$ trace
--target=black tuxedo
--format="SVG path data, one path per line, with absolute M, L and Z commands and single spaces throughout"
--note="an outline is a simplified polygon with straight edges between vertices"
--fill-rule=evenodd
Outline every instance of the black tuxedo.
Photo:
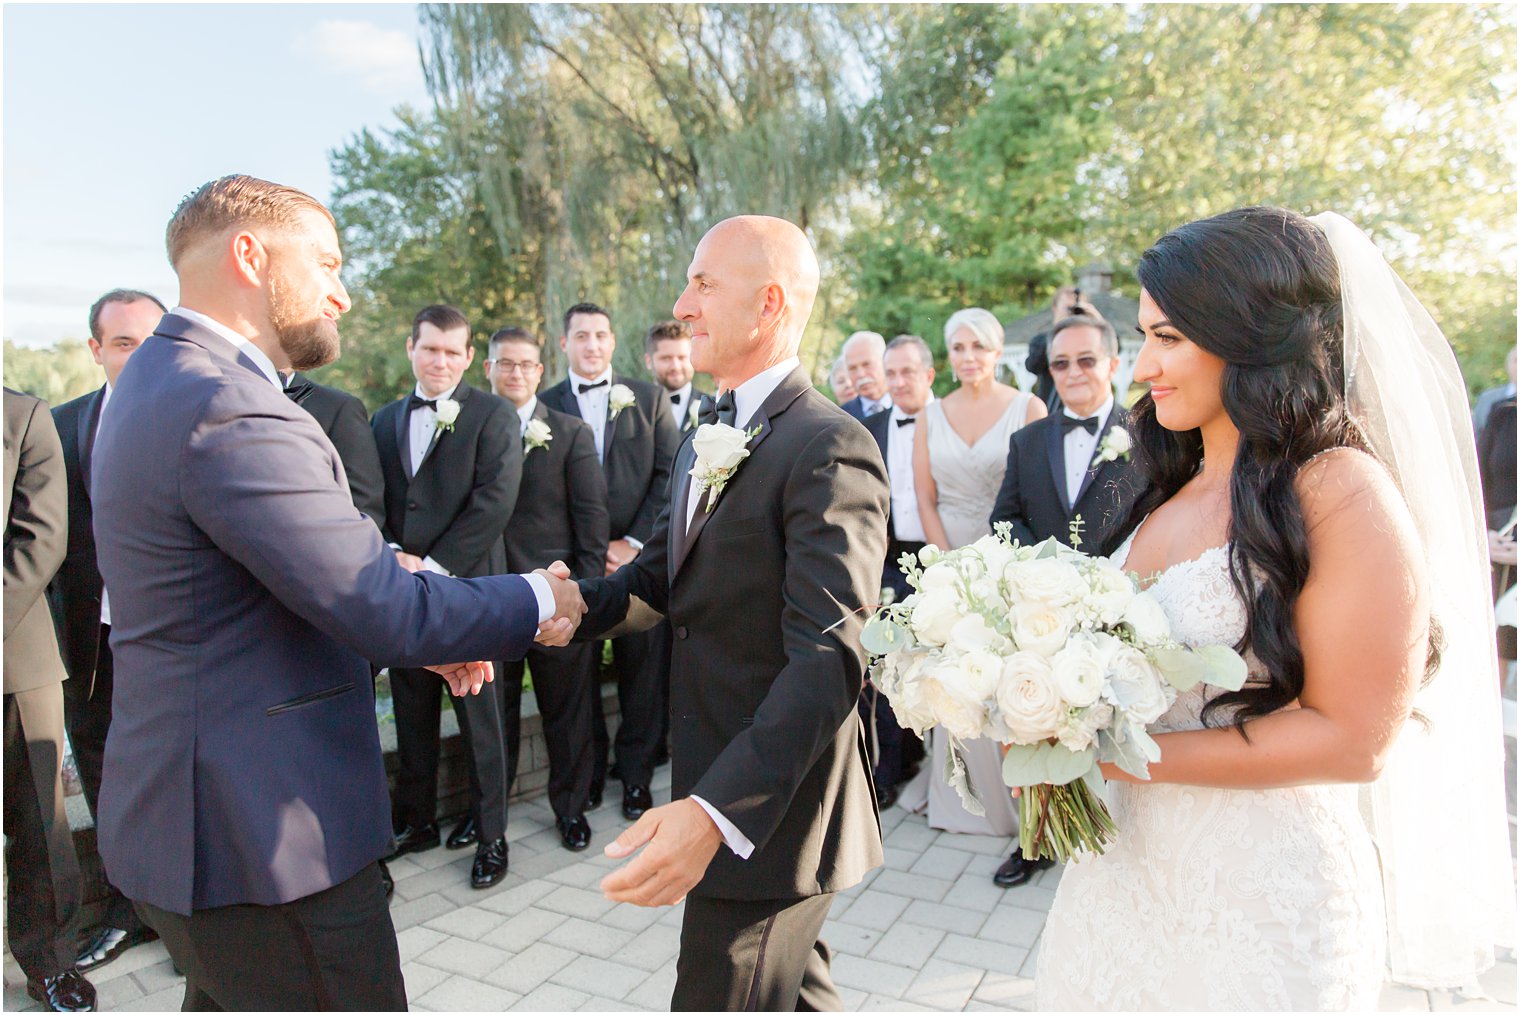
M 1089 554 L 1105 555 L 1114 551 L 1128 534 L 1127 522 L 1133 505 L 1144 489 L 1144 480 L 1132 460 L 1122 458 L 1089 467 L 1074 504 L 1069 500 L 1066 482 L 1062 413 L 1053 414 L 1021 428 L 1011 436 L 1005 475 L 989 521 L 994 525 L 1004 520 L 1011 524 L 1013 538 L 1027 545 L 1053 536 L 1070 545 L 1070 526 L 1075 517 L 1082 517 L 1081 549 Z M 1094 456 L 1113 427 L 1129 425 L 1129 413 L 1116 402 L 1099 434 Z
M 609 537 L 605 480 L 590 427 L 581 419 L 549 408 L 539 399 L 530 418 L 547 423 L 552 436 L 544 447 L 524 451 L 520 492 L 506 535 L 509 567 L 523 574 L 561 559 L 577 577 L 592 578 L 602 575 Z M 579 643 L 559 648 L 533 647 L 527 657 L 543 722 L 550 765 L 548 796 L 557 817 L 573 817 L 585 811 L 594 768 L 592 709 L 598 662 L 593 645 Z M 515 779 L 519 754 L 523 663 L 508 663 L 500 677 L 509 779 Z
M 589 638 L 623 620 L 634 596 L 667 616 L 675 635 L 671 669 L 672 797 L 700 796 L 737 827 L 756 848 L 746 861 L 722 846 L 688 899 L 674 1007 L 722 1007 L 732 1001 L 733 978 L 753 963 L 760 936 L 744 937 L 738 914 L 763 903 L 774 916 L 853 885 L 882 860 L 880 830 L 863 732 L 855 710 L 865 675 L 859 606 L 875 601 L 886 543 L 887 486 L 880 456 L 867 434 L 814 389 L 798 368 L 775 389 L 745 426 L 760 428 L 745 459 L 710 512 L 699 510 L 688 533 L 686 508 L 695 453 L 689 436 L 676 456 L 667 508 L 643 554 L 611 577 L 581 584 L 590 610 L 581 629 Z M 809 961 L 817 937 L 794 931 L 769 937 L 769 946 L 795 967 Z M 762 1010 L 794 1006 L 793 997 L 760 998 Z
M 607 489 L 610 539 L 631 537 L 647 544 L 666 498 L 674 453 L 681 433 L 672 416 L 668 393 L 659 385 L 613 374 L 610 382 L 627 386 L 637 401 L 606 424 L 602 460 Z M 616 739 L 618 765 L 624 785 L 649 785 L 660 743 L 669 667 L 669 639 L 656 630 L 613 638 L 613 660 L 619 687 L 621 722 Z M 593 685 L 593 732 L 597 745 L 594 761 L 593 785 L 599 786 L 605 781 L 609 740 L 600 703 L 599 686 Z M 539 399 L 550 407 L 579 419 L 580 407 L 569 377 L 542 392 Z
M 389 404 L 374 413 L 372 428 L 384 478 L 385 522 L 381 529 L 387 541 L 420 558 L 430 557 L 455 576 L 468 577 L 508 573 L 504 533 L 516 503 L 522 471 L 519 425 L 514 406 L 499 397 L 461 383 L 452 395 L 460 409 L 452 430 L 438 429 L 414 476 L 411 472 L 409 396 Z M 441 678 L 425 669 L 391 668 L 390 677 L 395 710 L 400 768 L 395 789 L 395 818 L 399 826 L 421 826 L 436 819 Z M 509 787 L 499 683 L 485 684 L 480 694 L 452 699 L 464 739 L 470 749 L 472 803 L 483 844 L 504 835 Z M 508 663 L 495 660 L 498 672 Z
M 285 388 L 287 396 L 313 416 L 338 452 L 355 506 L 383 529 L 385 522 L 385 483 L 373 432 L 370 426 L 368 413 L 360 399 L 344 391 L 317 383 L 299 373 L 294 373 Z
M 64 563 L 47 589 L 64 663 L 71 679 L 64 683 L 64 717 L 87 805 L 93 818 L 97 814 L 105 748 L 111 719 L 114 684 L 114 659 L 109 646 L 110 625 L 102 623 L 102 582 L 97 563 L 90 490 L 90 470 L 96 433 L 107 390 L 103 387 L 53 409 L 53 420 L 59 431 L 68 490 L 69 539 Z M 103 925 L 135 932 L 142 925 L 130 903 L 111 885 Z

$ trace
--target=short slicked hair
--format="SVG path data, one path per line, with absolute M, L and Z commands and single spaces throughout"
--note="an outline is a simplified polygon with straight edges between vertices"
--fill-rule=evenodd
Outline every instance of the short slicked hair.
M 893 349 L 910 347 L 918 350 L 921 366 L 927 369 L 932 369 L 934 364 L 934 357 L 931 349 L 925 340 L 920 336 L 905 334 L 894 337 L 886 346 L 886 351 L 890 353 Z
M 502 345 L 508 343 L 517 343 L 530 345 L 541 351 L 542 347 L 541 341 L 529 331 L 520 327 L 513 326 L 497 330 L 490 337 L 488 343 L 488 354 L 494 358 L 496 350 Z
M 302 211 L 315 210 L 336 226 L 332 213 L 316 199 L 299 190 L 245 175 L 230 175 L 204 184 L 181 202 L 170 221 L 166 233 L 166 247 L 171 266 L 176 267 L 186 250 L 203 238 L 237 228 L 260 227 L 283 229 L 294 225 Z
M 610 326 L 612 319 L 610 312 L 597 304 L 589 302 L 581 302 L 573 305 L 565 312 L 563 319 L 563 334 L 568 335 L 570 328 L 570 323 L 573 317 L 580 314 L 591 315 L 600 315 L 606 317 Z
M 429 324 L 441 331 L 449 331 L 463 327 L 466 332 L 466 349 L 470 346 L 472 333 L 469 321 L 462 311 L 451 305 L 438 304 L 425 307 L 415 316 L 411 329 L 411 340 L 414 344 L 419 337 L 421 324 Z
M 167 312 L 167 308 L 158 298 L 147 292 L 132 289 L 118 288 L 104 294 L 92 304 L 89 313 L 89 329 L 91 337 L 99 342 L 101 338 L 99 319 L 105 307 L 113 303 L 130 304 L 142 301 L 148 301 L 156 305 L 161 312 Z
M 1104 352 L 1111 357 L 1119 356 L 1119 346 L 1116 331 L 1110 322 L 1095 313 L 1081 313 L 1069 316 L 1055 323 L 1050 333 L 1049 347 L 1053 347 L 1055 339 L 1062 331 L 1075 327 L 1090 327 L 1099 330 L 1101 337 L 1101 344 Z
M 646 336 L 645 347 L 646 353 L 653 355 L 661 341 L 680 340 L 690 341 L 692 337 L 690 326 L 685 322 L 673 319 L 659 322 L 650 328 Z

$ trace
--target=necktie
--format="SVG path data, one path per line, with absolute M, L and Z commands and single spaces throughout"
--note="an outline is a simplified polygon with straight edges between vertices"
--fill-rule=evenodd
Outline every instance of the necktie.
M 1075 418 L 1062 414 L 1062 428 L 1063 434 L 1077 428 L 1085 429 L 1089 434 L 1096 434 L 1098 427 L 1098 418 L 1094 416 L 1085 418 Z
M 414 393 L 408 398 L 408 413 L 419 408 L 425 407 L 436 411 L 436 399 L 424 399 Z
M 894 420 L 897 427 L 902 427 L 914 424 L 916 421 L 916 417 L 907 416 Z
M 609 382 L 606 378 L 599 381 L 587 383 L 583 382 L 577 384 L 577 394 L 584 394 L 589 391 L 598 388 L 608 386 Z

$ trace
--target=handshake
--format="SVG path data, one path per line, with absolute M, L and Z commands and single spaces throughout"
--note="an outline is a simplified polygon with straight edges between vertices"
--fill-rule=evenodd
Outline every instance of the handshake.
M 578 585 L 571 577 L 568 567 L 562 561 L 556 561 L 548 567 L 533 572 L 545 579 L 554 598 L 555 608 L 554 616 L 540 624 L 535 640 L 538 644 L 553 647 L 568 645 L 587 610 Z M 461 697 L 467 694 L 478 694 L 484 684 L 494 679 L 493 665 L 488 661 L 437 665 L 426 667 L 444 678 L 454 696 Z

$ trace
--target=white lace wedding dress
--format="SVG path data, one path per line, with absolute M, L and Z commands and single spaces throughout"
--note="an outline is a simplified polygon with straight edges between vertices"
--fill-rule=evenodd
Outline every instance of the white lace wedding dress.
M 1249 790 L 1112 782 L 1107 801 L 1119 834 L 1104 854 L 1069 862 L 1063 874 L 1040 945 L 1036 988 L 1040 1010 L 1373 1010 L 1384 978 L 1385 926 L 1377 857 L 1360 812 L 1356 785 L 1318 785 L 1287 789 Z M 1224 546 L 1167 569 L 1151 587 L 1179 640 L 1191 645 L 1235 644 L 1244 631 L 1245 611 L 1229 580 Z M 1151 732 L 1198 729 L 1206 695 L 1200 690 L 1181 695 Z M 1114 556 L 1121 565 L 1130 549 L 1128 540 Z

